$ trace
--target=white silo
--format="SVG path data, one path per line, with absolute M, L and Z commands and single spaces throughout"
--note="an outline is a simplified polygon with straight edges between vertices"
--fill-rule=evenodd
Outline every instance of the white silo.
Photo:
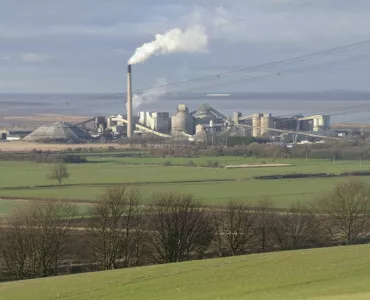
M 180 104 L 178 107 L 177 111 L 175 113 L 171 118 L 171 128 L 172 132 L 183 132 L 189 134 L 193 134 L 194 132 L 194 121 L 193 117 L 189 112 L 188 108 L 184 104 Z
M 253 137 L 257 137 L 261 135 L 261 114 L 257 113 L 254 113 L 252 117 L 252 135 Z
M 271 114 L 263 114 L 263 116 L 261 118 L 261 135 L 263 135 L 269 132 L 268 128 L 272 128 L 273 127 L 272 122 L 272 118 Z

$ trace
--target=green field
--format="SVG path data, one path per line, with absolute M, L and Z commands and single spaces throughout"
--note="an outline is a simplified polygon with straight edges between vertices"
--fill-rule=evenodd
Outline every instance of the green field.
M 221 299 L 225 300 L 248 299 L 317 299 L 325 300 L 340 299 L 370 299 L 370 246 L 360 246 L 325 248 L 310 250 L 282 252 L 189 262 L 93 273 L 23 281 L 0 284 L 0 294 L 2 300 L 22 300 L 63 299 L 67 300 L 82 299 L 96 300 L 101 299 L 111 300 L 120 299 L 140 300 L 155 299 L 167 300 L 180 299 L 197 299 L 208 300 Z
M 370 171 L 370 161 L 364 161 L 361 166 L 360 161 L 338 161 L 334 164 L 326 160 L 311 160 L 307 163 L 300 159 L 277 159 L 276 163 L 292 164 L 292 166 L 245 169 L 206 168 L 198 167 L 174 166 L 167 167 L 161 165 L 168 160 L 173 164 L 185 164 L 190 160 L 199 165 L 207 164 L 208 161 L 217 161 L 223 165 L 252 164 L 271 163 L 271 159 L 262 159 L 238 157 L 206 157 L 190 159 L 186 158 L 130 158 L 102 157 L 92 156 L 87 158 L 90 163 L 69 165 L 70 178 L 65 181 L 60 189 L 49 186 L 57 183 L 46 178 L 51 164 L 24 162 L 0 162 L 0 197 L 77 199 L 81 200 L 94 201 L 108 186 L 121 185 L 137 188 L 147 197 L 154 192 L 174 191 L 193 194 L 198 199 L 210 205 L 222 205 L 229 199 L 236 199 L 249 203 L 253 203 L 262 198 L 270 197 L 277 207 L 286 207 L 299 200 L 303 202 L 311 201 L 324 192 L 330 191 L 335 184 L 346 179 L 343 178 L 307 179 L 289 179 L 262 181 L 253 180 L 252 177 L 266 175 L 281 174 L 326 172 L 335 173 L 355 171 Z M 15 206 L 24 202 L 18 201 L 0 200 L 0 215 L 5 214 Z

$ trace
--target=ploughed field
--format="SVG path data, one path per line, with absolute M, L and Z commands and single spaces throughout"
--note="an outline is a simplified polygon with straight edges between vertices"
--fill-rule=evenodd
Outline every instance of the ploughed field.
M 254 168 L 237 168 L 233 169 L 202 167 L 216 162 L 221 165 L 264 164 L 272 164 L 272 158 L 216 157 L 184 158 L 159 158 L 113 157 L 108 154 L 102 155 L 85 155 L 89 162 L 85 164 L 68 164 L 70 178 L 64 181 L 61 188 L 56 188 L 56 182 L 47 179 L 51 164 L 44 163 L 0 161 L 0 215 L 5 214 L 14 207 L 23 203 L 25 199 L 60 199 L 79 200 L 81 204 L 91 202 L 109 186 L 125 185 L 131 188 L 137 188 L 146 196 L 156 192 L 175 192 L 190 193 L 208 205 L 222 205 L 230 199 L 236 199 L 252 204 L 261 199 L 269 197 L 277 207 L 287 207 L 298 200 L 303 201 L 312 201 L 325 192 L 330 191 L 335 184 L 345 180 L 344 178 L 311 178 L 267 180 L 256 180 L 252 177 L 281 174 L 307 173 L 337 173 L 357 171 L 370 171 L 370 161 L 341 161 L 333 162 L 326 160 L 311 160 L 307 161 L 300 159 L 276 159 L 274 163 L 279 164 L 287 164 L 291 166 Z
M 240 299 L 318 299 L 322 300 L 347 299 L 370 299 L 370 245 L 314 249 L 250 255 L 153 266 L 83 274 L 14 282 L 0 284 L 0 292 L 2 300 L 25 299 L 29 300 L 56 299 L 70 300 L 75 299 L 105 299 L 109 300 L 122 299 L 140 300 L 153 299 L 169 300 L 176 299 L 199 299 L 206 300 L 223 299 L 227 300 Z

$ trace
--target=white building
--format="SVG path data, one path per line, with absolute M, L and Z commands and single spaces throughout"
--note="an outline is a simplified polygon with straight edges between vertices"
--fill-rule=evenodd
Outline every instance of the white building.
M 169 113 L 167 112 L 140 112 L 139 115 L 139 123 L 153 130 L 163 133 L 169 133 L 170 131 L 170 122 Z

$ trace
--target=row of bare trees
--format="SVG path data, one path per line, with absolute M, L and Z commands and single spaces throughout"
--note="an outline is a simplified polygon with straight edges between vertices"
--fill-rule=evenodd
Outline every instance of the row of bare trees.
M 260 201 L 258 205 L 252 206 L 230 200 L 226 207 L 218 208 L 206 207 L 189 195 L 166 193 L 152 195 L 150 204 L 143 205 L 143 197 L 138 191 L 121 188 L 108 189 L 90 210 L 86 218 L 78 218 L 78 210 L 74 204 L 62 202 L 41 202 L 13 213 L 0 229 L 0 270 L 5 278 L 19 279 L 52 276 L 65 272 L 62 267 L 68 265 L 90 266 L 90 270 L 106 270 L 158 263 L 178 262 L 207 257 L 238 255 L 251 253 L 357 243 L 368 237 L 370 228 L 369 216 L 370 210 L 370 187 L 366 182 L 350 180 L 334 188 L 332 192 L 324 196 L 310 207 L 295 203 L 287 211 L 277 211 L 269 199 Z
M 1 224 L 0 237 L 0 265 L 4 271 L 14 279 L 20 279 L 32 277 L 43 277 L 56 275 L 62 258 L 71 235 L 71 231 L 74 221 L 78 214 L 76 206 L 62 202 L 57 203 L 46 203 L 33 205 L 26 210 L 20 210 L 13 214 L 5 224 Z

